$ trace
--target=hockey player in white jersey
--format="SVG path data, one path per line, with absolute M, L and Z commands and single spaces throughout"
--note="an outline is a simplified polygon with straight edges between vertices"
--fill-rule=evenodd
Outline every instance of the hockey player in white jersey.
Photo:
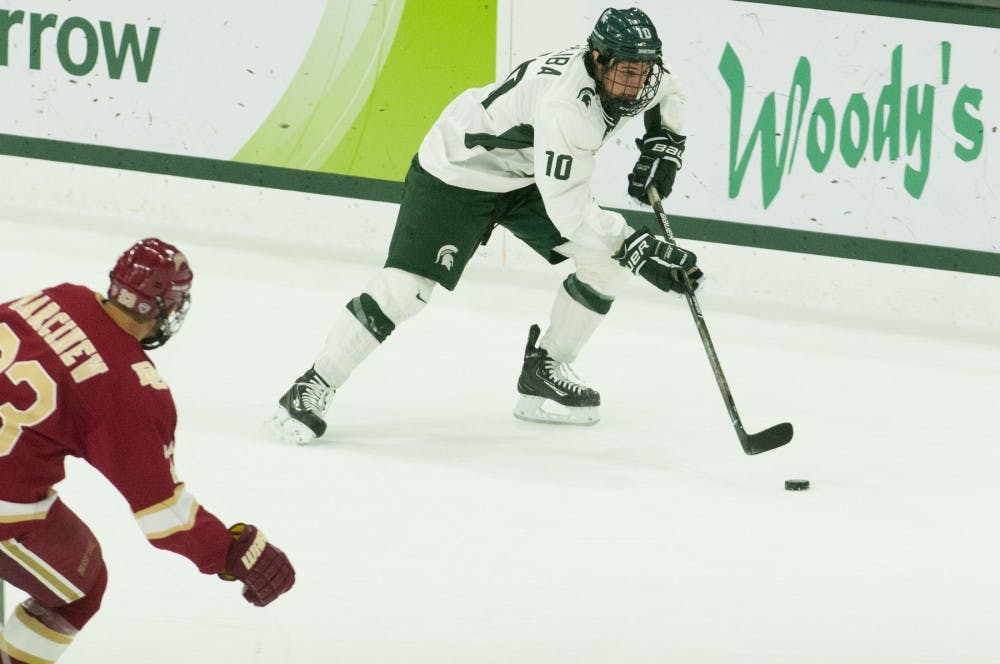
M 402 323 L 424 308 L 437 284 L 454 290 L 470 257 L 499 224 L 553 264 L 572 258 L 575 268 L 558 289 L 544 336 L 537 324 L 530 327 L 514 415 L 530 421 L 589 425 L 599 421 L 600 394 L 580 382 L 569 368 L 611 307 L 627 269 L 663 290 L 682 291 L 679 269 L 687 271 L 694 287 L 702 275 L 693 253 L 628 225 L 620 214 L 599 207 L 590 188 L 598 149 L 632 117 L 643 114 L 646 129 L 637 163 L 628 177 L 628 193 L 645 203 L 647 187 L 654 184 L 663 196 L 669 195 L 684 152 L 681 117 L 685 99 L 676 77 L 663 63 L 661 40 L 647 14 L 635 9 L 606 9 L 585 45 L 545 54 L 520 64 L 507 78 L 487 87 L 467 90 L 451 102 L 428 132 L 406 176 L 403 197 L 385 265 L 339 315 L 313 365 L 282 395 L 273 421 L 282 437 L 302 444 L 325 434 L 325 411 L 334 392 L 343 386 L 354 369 Z

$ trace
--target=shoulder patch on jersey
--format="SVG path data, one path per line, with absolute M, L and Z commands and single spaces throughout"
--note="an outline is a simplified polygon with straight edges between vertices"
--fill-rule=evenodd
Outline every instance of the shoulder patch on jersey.
M 169 389 L 167 384 L 160 376 L 154 365 L 148 361 L 143 361 L 130 365 L 139 380 L 141 387 L 150 386 L 158 390 L 165 390 Z
M 588 108 L 590 108 L 597 94 L 596 90 L 590 87 L 584 87 L 578 92 L 577 99 L 580 101 Z

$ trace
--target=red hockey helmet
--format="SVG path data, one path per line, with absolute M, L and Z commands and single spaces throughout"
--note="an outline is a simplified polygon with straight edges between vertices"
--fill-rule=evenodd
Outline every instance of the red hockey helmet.
M 143 347 L 149 349 L 163 345 L 180 328 L 190 304 L 190 288 L 194 277 L 186 258 L 175 246 L 155 238 L 148 238 L 138 242 L 123 253 L 110 273 L 109 299 L 129 311 L 156 319 L 158 323 L 152 336 L 142 340 Z

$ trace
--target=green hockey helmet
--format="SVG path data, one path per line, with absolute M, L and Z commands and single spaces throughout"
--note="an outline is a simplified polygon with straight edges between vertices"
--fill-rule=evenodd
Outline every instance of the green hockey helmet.
M 662 54 L 662 43 L 650 18 L 639 8 L 620 9 L 608 8 L 601 15 L 588 39 L 588 48 L 597 54 L 596 63 L 588 56 L 586 62 L 588 71 L 595 80 L 604 110 L 615 120 L 622 117 L 636 115 L 650 103 L 656 96 L 663 73 Z M 628 73 L 620 71 L 625 63 L 641 63 L 649 70 L 644 79 L 637 82 L 625 78 Z
M 618 9 L 608 8 L 600 16 L 588 40 L 588 45 L 591 50 L 597 51 L 604 60 L 611 62 L 620 60 L 634 61 L 660 62 L 662 55 L 662 43 L 657 34 L 656 28 L 648 16 L 641 10 L 637 8 Z

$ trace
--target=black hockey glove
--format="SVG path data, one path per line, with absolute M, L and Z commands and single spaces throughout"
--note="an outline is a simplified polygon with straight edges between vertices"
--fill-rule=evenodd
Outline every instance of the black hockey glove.
M 617 253 L 612 256 L 619 264 L 645 279 L 661 290 L 681 293 L 685 292 L 681 270 L 686 271 L 690 281 L 692 292 L 697 289 L 703 274 L 696 264 L 697 258 L 694 253 L 680 248 L 674 244 L 657 239 L 645 231 L 634 231 L 623 243 Z
M 640 156 L 628 178 L 628 193 L 642 202 L 649 204 L 646 193 L 650 186 L 655 185 L 661 196 L 665 198 L 671 193 L 676 173 L 681 167 L 686 137 L 675 133 L 665 128 L 648 131 L 642 139 L 635 139 L 640 152 Z

